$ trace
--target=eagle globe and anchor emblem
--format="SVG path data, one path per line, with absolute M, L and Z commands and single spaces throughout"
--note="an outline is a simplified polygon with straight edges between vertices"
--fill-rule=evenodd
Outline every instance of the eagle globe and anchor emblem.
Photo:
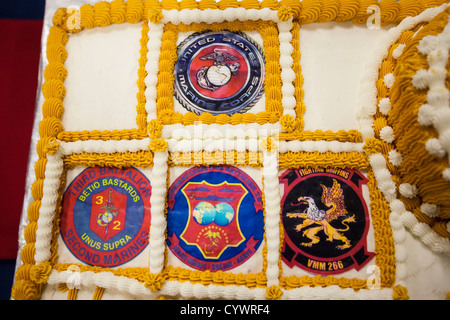
M 208 112 L 215 115 L 224 114 L 244 113 L 254 106 L 264 92 L 264 69 L 265 63 L 262 51 L 257 43 L 241 32 L 217 31 L 219 32 L 207 31 L 201 33 L 195 33 L 187 38 L 178 46 L 177 55 L 177 61 L 174 72 L 175 76 L 175 96 L 182 106 L 188 110 L 197 114 Z
M 118 208 L 114 206 L 114 204 L 112 201 L 112 189 L 109 189 L 108 199 L 106 205 L 99 208 L 105 210 L 103 213 L 99 213 L 97 216 L 97 225 L 100 227 L 105 227 L 104 239 L 108 238 L 107 237 L 109 226 L 114 219 L 119 213 Z
M 240 65 L 237 61 L 233 63 L 227 61 L 234 61 L 239 59 L 239 58 L 228 53 L 223 49 L 215 48 L 213 53 L 208 54 L 201 57 L 200 56 L 200 60 L 212 60 L 214 61 L 212 66 L 207 66 L 201 67 L 197 74 L 197 79 L 198 83 L 201 87 L 209 90 L 214 91 L 220 87 L 227 84 L 231 79 L 232 75 L 237 75 Z

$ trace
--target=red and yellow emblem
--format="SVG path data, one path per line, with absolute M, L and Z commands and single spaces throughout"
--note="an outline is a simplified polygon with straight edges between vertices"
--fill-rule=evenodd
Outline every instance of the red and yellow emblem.
M 204 258 L 214 259 L 218 259 L 225 250 L 229 247 L 235 247 L 241 244 L 245 239 L 241 231 L 238 223 L 239 209 L 241 202 L 248 192 L 241 184 L 232 184 L 225 182 L 214 185 L 204 181 L 200 183 L 196 182 L 190 182 L 181 190 L 188 203 L 189 209 L 189 218 L 185 228 L 180 237 L 188 244 L 197 246 Z
M 123 230 L 125 225 L 126 215 L 127 196 L 116 191 L 110 187 L 110 188 L 96 194 L 93 202 L 91 208 L 90 229 L 104 241 L 107 241 Z

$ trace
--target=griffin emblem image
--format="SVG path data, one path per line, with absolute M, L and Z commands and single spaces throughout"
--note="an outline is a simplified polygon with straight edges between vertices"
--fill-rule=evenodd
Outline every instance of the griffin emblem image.
M 282 217 L 285 233 L 285 241 L 282 256 L 283 261 L 290 267 L 297 266 L 310 272 L 322 274 L 331 274 L 340 273 L 353 268 L 358 270 L 370 260 L 374 254 L 367 251 L 366 240 L 370 221 L 366 204 L 362 192 L 362 186 L 367 180 L 362 174 L 354 170 L 316 168 L 318 169 L 311 169 L 288 170 L 281 178 L 285 188 L 282 204 Z
M 355 223 L 354 215 L 352 215 L 341 222 L 346 227 L 342 229 L 337 229 L 330 225 L 330 222 L 342 216 L 346 216 L 348 212 L 345 207 L 343 192 L 336 180 L 333 178 L 333 185 L 330 189 L 321 184 L 323 191 L 321 202 L 331 209 L 323 210 L 319 209 L 313 198 L 307 196 L 298 198 L 299 203 L 306 203 L 307 207 L 303 212 L 297 213 L 287 213 L 286 216 L 290 218 L 304 218 L 303 222 L 295 227 L 297 231 L 301 232 L 312 242 L 307 242 L 301 243 L 301 245 L 310 247 L 320 242 L 320 237 L 316 234 L 321 230 L 327 236 L 326 241 L 333 241 L 338 240 L 344 243 L 342 245 L 338 245 L 337 248 L 344 249 L 351 247 L 350 241 L 341 233 L 349 230 L 349 223 Z M 310 228 L 306 228 L 312 225 L 314 226 Z

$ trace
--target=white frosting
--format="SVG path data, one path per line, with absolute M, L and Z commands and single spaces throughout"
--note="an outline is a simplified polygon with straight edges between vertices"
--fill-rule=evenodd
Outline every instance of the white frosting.
M 60 142 L 60 146 L 59 151 L 62 156 L 79 153 L 85 152 L 92 153 L 104 153 L 131 152 L 144 151 L 149 150 L 148 147 L 150 140 L 149 138 L 145 138 L 140 140 L 92 140 L 68 142 Z
M 450 278 L 443 270 L 449 265 L 450 247 L 450 240 L 441 237 L 427 224 L 420 222 L 411 212 L 407 211 L 404 205 L 396 196 L 395 184 L 388 169 L 384 158 L 382 154 L 369 155 L 369 160 L 374 171 L 378 186 L 390 205 L 391 212 L 390 221 L 392 227 L 396 256 L 396 284 L 400 284 L 408 289 L 408 295 L 413 299 L 427 297 L 431 299 L 444 299 L 447 291 Z M 376 112 L 377 91 L 376 84 L 378 77 L 378 71 L 391 45 L 395 43 L 403 32 L 411 28 L 418 23 L 431 20 L 450 5 L 446 4 L 440 7 L 429 9 L 414 18 L 407 18 L 397 27 L 390 30 L 388 35 L 382 43 L 378 52 L 371 58 L 372 64 L 367 71 L 363 86 L 365 90 L 361 91 L 359 117 L 362 126 L 370 125 L 370 129 L 362 130 L 363 138 L 369 138 L 374 136 L 373 123 L 373 117 Z M 429 92 L 427 96 L 427 103 L 448 104 L 448 93 L 438 92 Z M 438 82 L 436 77 L 428 76 L 422 71 L 414 82 L 425 90 L 427 81 Z M 402 157 L 397 151 L 393 150 L 389 154 L 389 161 L 396 166 L 401 165 Z M 423 123 L 431 122 L 435 116 L 425 108 L 420 116 Z M 434 141 L 428 146 L 438 155 L 443 155 L 443 148 Z M 414 188 L 406 188 L 404 184 L 399 190 L 403 195 L 414 196 Z M 426 266 L 427 262 L 422 260 L 429 254 L 433 255 L 433 266 Z M 389 111 L 387 106 L 380 102 L 380 112 L 386 115 Z M 388 86 L 393 79 L 390 75 L 385 81 Z M 427 282 L 419 281 L 420 278 L 428 278 Z M 384 132 L 383 136 L 389 138 L 389 133 Z M 414 254 L 406 254 L 410 252 Z
M 446 155 L 446 152 L 441 144 L 440 140 L 435 138 L 430 138 L 425 144 L 425 146 L 427 150 L 431 155 L 442 158 L 443 157 Z
M 319 287 L 311 287 L 307 286 L 299 288 L 284 291 L 282 298 L 284 300 L 344 300 L 392 300 L 393 289 L 383 289 L 361 290 L 357 292 L 350 288 L 343 289 L 338 286 L 333 285 L 325 288 Z
M 398 59 L 402 53 L 406 45 L 404 44 L 399 44 L 394 51 L 393 50 L 392 56 L 394 59 Z
M 56 212 L 56 208 L 58 203 L 60 183 L 60 178 L 62 174 L 64 165 L 60 153 L 58 152 L 53 155 L 47 155 L 47 162 L 45 172 L 45 179 L 43 185 L 43 195 L 41 201 L 41 205 L 39 209 L 39 218 L 37 222 L 37 226 L 35 248 L 35 259 L 36 263 L 44 262 L 49 260 L 51 256 L 50 251 L 51 246 L 53 222 Z
M 423 213 L 432 218 L 439 216 L 440 212 L 440 210 L 438 206 L 434 204 L 423 203 L 420 208 Z
M 159 24 L 153 24 L 149 23 L 149 30 L 148 35 L 149 41 L 146 67 L 147 75 L 145 79 L 146 88 L 145 92 L 146 100 L 146 104 L 145 106 L 148 118 L 149 119 L 156 119 L 156 106 L 157 92 L 156 87 L 158 80 L 159 60 L 161 44 L 161 40 L 163 32 L 163 25 Z
M 168 150 L 171 152 L 194 152 L 205 151 L 209 152 L 218 151 L 234 151 L 243 152 L 247 150 L 256 152 L 261 148 L 260 144 L 261 140 L 253 139 L 245 139 L 227 140 L 229 139 L 221 140 L 208 139 L 206 140 L 197 139 L 185 140 L 180 140 L 171 139 L 167 140 L 168 144 Z
M 449 290 L 450 282 L 449 272 L 450 264 L 450 258 L 437 253 L 433 250 L 429 250 L 428 245 L 424 244 L 421 240 L 407 233 L 404 241 L 406 248 L 414 248 L 413 252 L 407 255 L 405 262 L 408 267 L 407 274 L 405 281 L 408 292 L 408 296 L 413 300 L 444 300 Z
M 250 9 L 241 8 L 228 8 L 223 10 L 213 9 L 199 10 L 201 9 L 184 9 L 180 11 L 175 9 L 171 10 L 161 10 L 164 17 L 161 22 L 164 24 L 171 23 L 176 24 L 183 23 L 188 25 L 194 22 L 218 23 L 227 21 L 231 22 L 232 21 L 238 20 L 242 21 L 251 20 L 255 21 L 260 19 L 266 21 L 272 21 L 279 22 L 277 11 L 266 8 L 262 10 Z
M 386 167 L 385 157 L 379 153 L 368 156 L 380 190 L 383 194 L 390 205 L 391 211 L 390 223 L 393 229 L 394 241 L 396 252 L 405 250 L 404 245 L 405 233 L 405 227 L 415 236 L 421 239 L 422 242 L 435 252 L 444 254 L 450 257 L 450 241 L 437 235 L 435 231 L 431 229 L 428 225 L 419 221 L 411 212 L 407 211 L 403 203 L 396 198 L 396 191 L 395 184 L 389 171 Z M 403 281 L 405 275 L 399 275 L 398 272 L 407 266 L 401 266 L 404 262 L 398 260 L 398 255 L 396 255 L 396 259 L 397 277 L 398 281 Z M 395 223 L 402 220 L 403 224 Z
M 446 168 L 442 173 L 442 176 L 445 180 L 450 181 L 450 168 Z
M 279 254 L 280 250 L 280 207 L 281 199 L 279 186 L 278 169 L 278 154 L 275 152 L 264 152 L 263 155 L 264 156 L 262 172 L 263 176 L 265 204 L 265 226 L 267 246 L 267 253 L 266 257 L 267 261 L 267 286 L 278 285 L 279 283 L 279 268 L 278 263 L 280 256 Z
M 181 299 L 213 299 L 262 300 L 266 299 L 266 288 L 255 288 L 251 289 L 244 286 L 228 285 L 230 286 L 220 286 L 212 284 L 204 285 L 199 283 L 193 284 L 186 282 L 166 281 L 160 291 L 154 292 L 144 286 L 145 284 L 130 278 L 115 276 L 110 272 L 95 273 L 90 271 L 79 273 L 79 280 L 80 292 L 97 287 L 105 288 L 105 294 L 119 289 L 121 296 L 129 294 L 130 298 L 149 299 L 155 299 L 160 296 L 175 297 Z M 343 289 L 338 286 L 320 287 L 313 287 L 305 286 L 300 288 L 288 290 L 282 289 L 283 295 L 281 296 L 283 300 L 327 300 L 336 299 L 340 300 L 345 299 L 353 300 L 392 299 L 393 293 L 393 289 L 382 289 L 362 290 L 356 291 L 350 288 Z M 61 283 L 68 283 L 74 276 L 73 272 L 64 271 L 59 273 L 53 270 L 50 275 L 48 283 L 51 286 Z
M 328 22 L 330 23 L 313 23 L 300 26 L 300 50 L 301 56 L 300 61 L 302 68 L 304 96 L 304 102 L 306 109 L 304 116 L 305 130 L 336 130 L 363 129 L 355 116 L 358 104 L 358 92 L 366 92 L 365 88 L 361 87 L 362 77 L 370 55 L 377 50 L 379 41 L 387 34 L 387 28 L 369 29 L 365 26 L 354 25 L 350 22 L 340 23 Z
M 368 63 L 364 75 L 361 79 L 358 101 L 358 108 L 357 117 L 360 122 L 361 130 L 364 139 L 374 137 L 373 122 L 373 117 L 377 110 L 377 92 L 376 83 L 378 79 L 380 69 L 383 59 L 387 56 L 389 48 L 397 41 L 403 32 L 412 28 L 416 25 L 422 22 L 429 22 L 438 14 L 444 11 L 450 4 L 445 4 L 438 7 L 428 9 L 414 17 L 407 17 L 396 27 L 391 28 L 379 44 L 378 43 L 377 49 L 366 58 Z
M 280 141 L 280 152 L 283 153 L 290 151 L 293 152 L 298 152 L 302 151 L 309 152 L 313 152 L 318 151 L 323 153 L 330 151 L 335 153 L 346 152 L 363 152 L 363 143 L 342 142 L 336 141 L 328 141 L 323 140 L 319 141 Z
M 394 77 L 393 73 L 389 73 L 385 75 L 384 79 L 384 83 L 387 88 L 391 88 L 393 85 L 395 81 L 395 75 Z
M 447 68 L 448 57 L 450 49 L 450 18 L 442 33 L 434 36 L 429 35 L 423 38 L 418 45 L 418 51 L 427 56 L 429 70 L 419 70 L 413 77 L 412 82 L 415 87 L 419 89 L 428 89 L 427 100 L 427 104 L 425 104 L 419 109 L 418 120 L 421 125 L 427 126 L 431 125 L 438 131 L 439 137 L 431 139 L 426 142 L 426 148 L 433 156 L 442 157 L 447 156 L 450 162 L 450 108 L 449 99 L 450 93 L 446 86 Z
M 281 126 L 278 124 L 269 124 L 259 125 L 255 123 L 236 126 L 228 124 L 222 125 L 213 124 L 209 125 L 201 123 L 198 124 L 185 126 L 181 124 L 170 125 L 166 125 L 163 127 L 161 137 L 165 139 L 185 140 L 193 139 L 193 138 L 201 140 L 242 139 L 256 139 L 275 135 L 281 130 Z
M 127 24 L 111 25 L 107 27 L 85 30 L 79 33 L 71 34 L 68 42 L 65 47 L 68 55 L 65 65 L 67 72 L 67 76 L 64 82 L 66 93 L 64 100 L 64 113 L 61 120 L 65 131 L 100 130 L 116 130 L 137 128 L 137 97 L 138 89 L 136 85 L 138 78 L 139 56 L 142 23 L 137 24 Z
M 419 109 L 418 116 L 418 122 L 423 126 L 428 126 L 432 125 L 435 120 L 436 115 L 434 109 L 431 105 L 427 104 L 423 104 Z
M 380 138 L 386 142 L 388 143 L 392 143 L 393 142 L 395 138 L 394 136 L 394 132 L 392 128 L 393 127 L 388 126 L 384 126 L 380 131 Z
M 152 193 L 150 201 L 151 205 L 151 214 L 150 237 L 150 255 L 149 264 L 151 273 L 158 273 L 162 272 L 164 265 L 165 239 L 165 235 L 167 223 L 165 215 L 165 210 L 167 187 L 166 185 L 168 168 L 168 151 L 163 152 L 155 152 L 153 160 L 153 173 L 155 178 L 152 184 Z
M 291 43 L 292 38 L 292 34 L 291 32 L 293 24 L 292 23 L 292 18 L 288 22 L 278 22 L 280 48 L 280 64 L 281 68 L 282 90 L 282 97 L 283 113 L 291 116 L 295 118 L 296 116 L 295 108 L 297 103 L 295 96 L 295 88 L 293 84 L 296 76 L 293 70 L 293 63 L 292 54 L 294 49 Z
M 388 153 L 389 162 L 390 160 L 391 164 L 397 167 L 401 165 L 403 158 L 402 160 L 402 155 L 397 151 L 393 149 Z
M 400 192 L 404 197 L 412 199 L 413 198 L 417 195 L 417 187 L 413 185 L 406 183 L 404 183 L 399 186 L 399 190 Z
M 184 126 L 180 124 L 164 126 L 161 135 L 168 143 L 168 150 L 171 152 L 190 152 L 205 151 L 209 152 L 218 151 L 235 151 L 242 152 L 247 151 L 256 152 L 261 150 L 261 145 L 262 139 L 270 136 L 276 138 L 280 130 L 280 124 L 269 124 L 261 125 L 255 124 L 241 125 L 237 127 L 233 125 L 216 125 L 218 124 L 206 125 L 201 123 L 199 124 Z
M 379 103 L 378 105 L 379 109 L 382 114 L 387 115 L 391 108 L 391 103 L 389 98 L 382 98 Z
M 162 295 L 163 296 L 175 297 L 183 299 L 236 299 L 243 300 L 254 299 L 261 300 L 265 299 L 266 292 L 266 288 L 257 288 L 251 289 L 244 286 L 237 286 L 233 285 L 227 286 L 193 284 L 186 282 L 166 281 L 161 290 L 156 293 L 145 287 L 145 284 L 133 279 L 121 276 L 115 276 L 110 272 L 95 273 L 90 271 L 79 273 L 79 283 L 81 291 L 88 288 L 99 286 L 105 288 L 105 292 L 111 290 L 120 290 L 121 295 L 126 294 L 146 299 L 155 299 Z M 50 275 L 48 282 L 49 285 L 56 285 L 60 283 L 66 283 L 70 281 L 69 279 L 74 276 L 72 272 L 57 272 L 53 270 Z

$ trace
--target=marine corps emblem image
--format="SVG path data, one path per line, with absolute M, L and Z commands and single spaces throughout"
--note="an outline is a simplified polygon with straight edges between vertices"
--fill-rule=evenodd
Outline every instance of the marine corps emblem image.
M 197 114 L 208 112 L 215 115 L 222 114 L 245 113 L 260 99 L 264 91 L 264 56 L 257 43 L 241 32 L 220 31 L 216 32 L 208 31 L 201 33 L 195 33 L 182 42 L 178 47 L 177 54 L 178 58 L 175 68 L 175 95 L 180 104 L 188 110 Z
M 147 245 L 150 225 L 150 203 L 151 189 L 150 182 L 141 172 L 134 168 L 125 168 L 121 169 L 100 167 L 86 168 L 69 185 L 64 195 L 60 230 L 63 241 L 71 253 L 79 260 L 89 265 L 105 267 L 113 267 L 129 262 L 142 252 Z
M 282 252 L 282 259 L 290 267 L 297 266 L 309 272 L 326 275 L 331 274 L 337 274 L 352 269 L 360 270 L 375 254 L 367 251 L 367 235 L 370 223 L 367 206 L 362 194 L 362 185 L 367 182 L 367 178 L 357 171 L 331 168 L 305 168 L 296 170 L 288 170 L 279 178 L 284 186 L 284 195 L 282 201 L 282 212 L 281 217 L 285 233 L 285 240 Z
M 196 167 L 187 171 L 174 182 L 169 190 L 167 221 L 168 236 L 167 243 L 172 253 L 184 263 L 198 270 L 208 270 L 215 271 L 232 269 L 248 260 L 256 251 L 262 242 L 264 229 L 264 220 L 262 202 L 262 194 L 255 182 L 244 172 L 232 166 L 215 166 L 211 167 Z

